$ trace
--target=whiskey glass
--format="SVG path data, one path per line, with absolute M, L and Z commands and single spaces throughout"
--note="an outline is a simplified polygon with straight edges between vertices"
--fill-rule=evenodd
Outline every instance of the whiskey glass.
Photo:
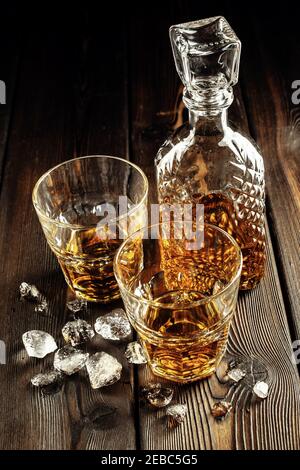
M 77 296 L 88 301 L 106 303 L 118 298 L 120 294 L 113 272 L 113 259 L 117 249 L 126 237 L 145 225 L 147 205 L 148 183 L 146 176 L 139 167 L 121 158 L 102 155 L 94 155 L 73 159 L 62 163 L 47 171 L 37 182 L 33 191 L 33 204 L 50 248 L 56 255 L 67 283 Z
M 218 227 L 208 224 L 201 224 L 202 240 L 201 244 L 191 246 L 191 239 L 183 235 L 180 240 L 175 237 L 175 230 L 171 231 L 166 238 L 164 223 L 141 229 L 129 237 L 120 247 L 114 260 L 114 270 L 129 320 L 139 336 L 148 358 L 148 362 L 154 374 L 179 383 L 188 383 L 212 375 L 225 352 L 230 324 L 236 305 L 242 265 L 241 251 L 235 240 L 227 233 Z

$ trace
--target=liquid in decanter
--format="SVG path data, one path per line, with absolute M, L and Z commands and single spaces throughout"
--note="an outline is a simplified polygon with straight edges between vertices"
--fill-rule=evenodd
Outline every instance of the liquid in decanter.
M 251 289 L 257 285 L 264 273 L 265 257 L 265 240 L 264 219 L 265 197 L 264 164 L 259 148 L 251 138 L 228 123 L 227 110 L 233 100 L 232 86 L 237 83 L 238 77 L 241 43 L 224 17 L 214 17 L 206 19 L 177 25 L 170 27 L 170 36 L 177 72 L 184 85 L 183 100 L 189 112 L 189 121 L 175 131 L 159 150 L 155 161 L 159 200 L 159 204 L 204 204 L 204 220 L 218 226 L 233 236 L 240 246 L 243 254 L 243 265 L 240 289 Z

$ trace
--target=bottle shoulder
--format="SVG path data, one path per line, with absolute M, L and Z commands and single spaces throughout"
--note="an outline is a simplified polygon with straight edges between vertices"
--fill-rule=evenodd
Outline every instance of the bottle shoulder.
M 194 130 L 190 128 L 189 123 L 185 123 L 170 135 L 158 150 L 155 160 L 156 167 L 168 167 L 174 163 L 179 164 L 181 160 L 189 159 L 193 161 L 193 155 L 201 154 L 202 158 L 210 160 L 214 158 L 218 160 L 218 156 L 223 158 L 224 164 L 229 160 L 241 165 L 245 165 L 255 171 L 264 172 L 264 164 L 260 149 L 254 140 L 244 132 L 232 125 L 228 126 L 224 131 L 211 135 L 196 134 Z
M 213 135 L 198 135 L 185 124 L 168 138 L 159 150 L 156 159 L 156 174 L 160 201 L 169 199 L 180 200 L 190 200 L 197 194 L 206 195 L 212 193 L 221 193 L 242 203 L 247 200 L 254 210 L 257 206 L 259 211 L 263 212 L 265 195 L 264 164 L 258 147 L 247 135 L 230 127 Z

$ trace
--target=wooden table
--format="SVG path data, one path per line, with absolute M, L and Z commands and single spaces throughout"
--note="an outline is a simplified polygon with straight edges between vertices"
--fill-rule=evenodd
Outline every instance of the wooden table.
M 7 88 L 7 105 L 0 105 L 0 169 L 1 179 L 0 254 L 1 258 L 0 337 L 7 344 L 7 365 L 0 365 L 0 448 L 8 449 L 300 449 L 300 389 L 297 369 L 292 360 L 292 341 L 300 337 L 300 317 L 299 298 L 300 286 L 299 235 L 300 231 L 299 164 L 300 141 L 299 108 L 291 102 L 291 82 L 300 78 L 299 39 L 296 15 L 281 12 L 274 21 L 263 14 L 260 20 L 245 12 L 239 16 L 235 9 L 206 8 L 198 3 L 173 1 L 123 8 L 113 7 L 106 13 L 72 7 L 72 12 L 41 10 L 35 18 L 26 10 L 8 7 L 1 31 L 1 80 L 5 80 Z M 66 285 L 55 258 L 48 248 L 31 203 L 31 191 L 36 180 L 46 170 L 69 157 L 90 154 L 106 154 L 123 156 L 143 167 L 150 181 L 151 199 L 155 199 L 153 161 L 156 151 L 169 132 L 181 123 L 186 114 L 180 99 L 181 89 L 175 70 L 168 37 L 168 27 L 178 22 L 222 13 L 227 17 L 243 42 L 240 87 L 235 88 L 236 101 L 230 112 L 233 119 L 249 129 L 260 145 L 265 157 L 267 180 L 267 209 L 268 258 L 265 278 L 255 290 L 240 295 L 229 341 L 229 352 L 262 359 L 270 372 L 270 396 L 246 409 L 247 395 L 240 389 L 235 410 L 224 422 L 215 422 L 210 412 L 215 396 L 224 392 L 215 377 L 187 386 L 176 387 L 176 397 L 188 405 L 188 417 L 182 425 L 171 430 L 166 428 L 163 411 L 153 412 L 139 405 L 138 388 L 153 378 L 146 367 L 126 367 L 119 384 L 100 390 L 92 390 L 83 375 L 71 378 L 60 393 L 44 398 L 29 385 L 30 378 L 51 363 L 52 357 L 42 360 L 28 358 L 22 346 L 21 334 L 30 329 L 42 329 L 54 335 L 63 344 L 60 331 L 66 320 Z M 35 283 L 50 299 L 50 314 L 46 318 L 34 313 L 31 305 L 18 302 L 18 288 L 22 281 Z M 117 415 L 103 420 L 103 425 L 99 430 L 85 424 L 84 417 L 104 403 L 117 407 Z M 93 305 L 88 309 L 88 318 L 92 320 L 106 309 Z M 125 347 L 112 347 L 120 356 Z

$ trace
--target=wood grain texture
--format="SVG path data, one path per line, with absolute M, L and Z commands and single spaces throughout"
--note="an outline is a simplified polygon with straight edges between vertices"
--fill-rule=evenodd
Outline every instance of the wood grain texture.
M 231 353 L 259 359 L 265 363 L 270 375 L 270 396 L 266 401 L 253 403 L 247 412 L 249 394 L 239 388 L 235 391 L 236 409 L 228 419 L 221 423 L 216 422 L 212 417 L 210 411 L 216 396 L 224 395 L 225 390 L 214 377 L 189 386 L 175 386 L 175 400 L 187 403 L 189 411 L 186 421 L 180 426 L 174 429 L 168 429 L 164 411 L 155 412 L 142 405 L 140 409 L 140 431 L 141 447 L 145 449 L 300 449 L 300 433 L 299 384 L 296 369 L 292 362 L 291 342 L 277 269 L 269 233 L 268 231 L 268 260 L 265 278 L 256 290 L 240 296 L 236 315 L 232 326 L 228 348 Z M 146 167 L 149 179 L 155 184 L 153 166 L 154 157 L 159 147 L 175 123 L 182 123 L 184 111 L 178 99 L 181 88 L 175 74 L 166 28 L 178 18 L 170 13 L 159 25 L 151 37 L 151 19 L 133 32 L 141 38 L 138 43 L 131 41 L 132 57 L 139 57 L 138 61 L 131 61 L 132 113 L 132 147 L 134 160 Z M 247 129 L 247 119 L 240 90 L 237 88 L 235 105 L 231 108 L 230 117 Z M 138 376 L 140 387 L 155 379 L 148 368 L 139 369 Z M 186 17 L 182 15 L 178 21 L 183 21 Z M 154 189 L 151 195 L 154 201 L 155 195 Z
M 84 6 L 56 14 L 45 7 L 36 23 L 24 9 L 21 13 L 22 53 L 18 76 L 14 73 L 15 55 L 6 54 L 5 76 L 11 90 L 16 86 L 16 95 L 9 108 L 0 108 L 0 161 L 3 155 L 5 162 L 1 189 L 0 238 L 1 273 L 0 280 L 0 339 L 6 341 L 8 364 L 0 367 L 0 449 L 7 449 L 186 449 L 300 449 L 299 379 L 293 361 L 285 304 L 293 314 L 295 331 L 300 332 L 298 325 L 299 235 L 298 198 L 299 169 L 297 158 L 299 138 L 298 111 L 289 102 L 289 80 L 299 78 L 297 68 L 284 52 L 289 49 L 296 55 L 298 42 L 291 43 L 283 33 L 275 39 L 280 52 L 278 57 L 272 47 L 273 36 L 268 40 L 256 24 L 257 42 L 253 42 L 252 31 L 247 19 L 235 21 L 236 15 L 214 6 L 185 1 L 160 2 L 158 17 L 156 7 L 145 12 L 144 6 L 128 6 L 116 11 L 113 5 L 104 13 Z M 234 391 L 237 406 L 228 419 L 219 423 L 212 418 L 210 411 L 216 396 L 223 396 L 228 389 L 213 377 L 193 385 L 175 387 L 175 400 L 187 403 L 189 411 L 186 421 L 180 427 L 168 428 L 164 410 L 156 412 L 140 405 L 137 388 L 155 379 L 146 367 L 129 367 L 124 359 L 124 345 L 117 346 L 97 339 L 92 343 L 92 349 L 104 349 L 119 358 L 125 367 L 120 383 L 100 391 L 92 391 L 84 371 L 68 380 L 63 390 L 55 396 L 42 398 L 38 391 L 29 387 L 30 377 L 50 366 L 53 356 L 42 360 L 27 358 L 20 338 L 24 331 L 38 328 L 53 334 L 62 346 L 61 328 L 70 316 L 65 307 L 67 291 L 63 277 L 53 256 L 47 246 L 31 203 L 31 191 L 36 180 L 47 169 L 69 157 L 87 154 L 113 154 L 132 159 L 144 169 L 150 181 L 150 200 L 156 200 L 153 162 L 157 150 L 168 134 L 185 120 L 186 113 L 180 99 L 182 90 L 175 71 L 168 35 L 168 27 L 174 23 L 221 13 L 227 15 L 233 26 L 249 46 L 243 53 L 242 80 L 245 90 L 236 89 L 236 101 L 230 112 L 232 118 L 257 136 L 267 158 L 269 210 L 268 217 L 272 231 L 272 241 L 268 232 L 268 256 L 266 276 L 258 288 L 240 296 L 228 347 L 231 353 L 260 359 L 269 371 L 270 395 L 266 401 L 252 403 L 248 412 L 248 395 L 238 386 Z M 44 318 L 33 312 L 32 304 L 18 302 L 18 286 L 24 280 L 35 283 L 50 299 L 50 315 Z M 87 418 L 104 405 L 115 407 L 117 412 L 102 419 L 97 429 Z M 86 317 L 91 321 L 120 302 L 108 307 L 89 306 Z M 287 195 L 283 205 L 280 191 Z
M 279 17 L 271 14 L 263 21 L 259 22 L 249 18 L 249 23 L 241 32 L 245 46 L 244 55 L 248 59 L 242 61 L 242 68 L 244 72 L 244 93 L 249 111 L 251 129 L 261 148 L 265 159 L 268 211 L 273 240 L 276 245 L 283 289 L 287 307 L 291 314 L 290 320 L 294 330 L 293 334 L 294 338 L 300 338 L 300 225 L 300 161 L 299 157 L 300 143 L 300 105 L 292 104 L 292 82 L 300 78 L 299 47 L 300 37 L 297 17 L 283 12 Z M 247 79 L 250 73 L 251 80 Z
M 0 367 L 1 400 L 0 449 L 131 449 L 135 447 L 135 427 L 133 417 L 132 375 L 124 361 L 124 372 L 120 383 L 103 391 L 92 391 L 84 374 L 70 379 L 62 392 L 54 396 L 42 398 L 39 392 L 28 385 L 31 377 L 51 364 L 53 355 L 41 360 L 27 358 L 21 340 L 21 334 L 30 329 L 40 329 L 50 332 L 62 346 L 61 329 L 68 317 L 65 306 L 66 285 L 54 256 L 48 248 L 31 203 L 31 191 L 36 180 L 46 170 L 59 162 L 76 155 L 90 153 L 127 154 L 127 110 L 124 89 L 126 82 L 123 47 L 121 27 L 118 38 L 110 40 L 110 48 L 105 51 L 106 40 L 109 35 L 109 26 L 99 29 L 97 19 L 91 12 L 91 19 L 76 11 L 60 19 L 61 24 L 51 17 L 44 27 L 26 21 L 27 34 L 20 69 L 17 90 L 1 196 L 1 217 L 0 226 L 5 228 L 0 235 L 1 269 L 1 297 L 0 301 L 1 321 L 0 337 L 7 345 L 7 365 Z M 32 304 L 18 302 L 18 286 L 24 280 L 35 283 L 50 299 L 50 316 L 44 317 L 34 313 Z M 100 429 L 96 429 L 83 419 L 104 403 L 117 407 L 116 416 L 101 420 Z M 86 317 L 92 321 L 105 310 L 91 306 Z M 120 356 L 124 347 L 106 346 L 115 355 Z

